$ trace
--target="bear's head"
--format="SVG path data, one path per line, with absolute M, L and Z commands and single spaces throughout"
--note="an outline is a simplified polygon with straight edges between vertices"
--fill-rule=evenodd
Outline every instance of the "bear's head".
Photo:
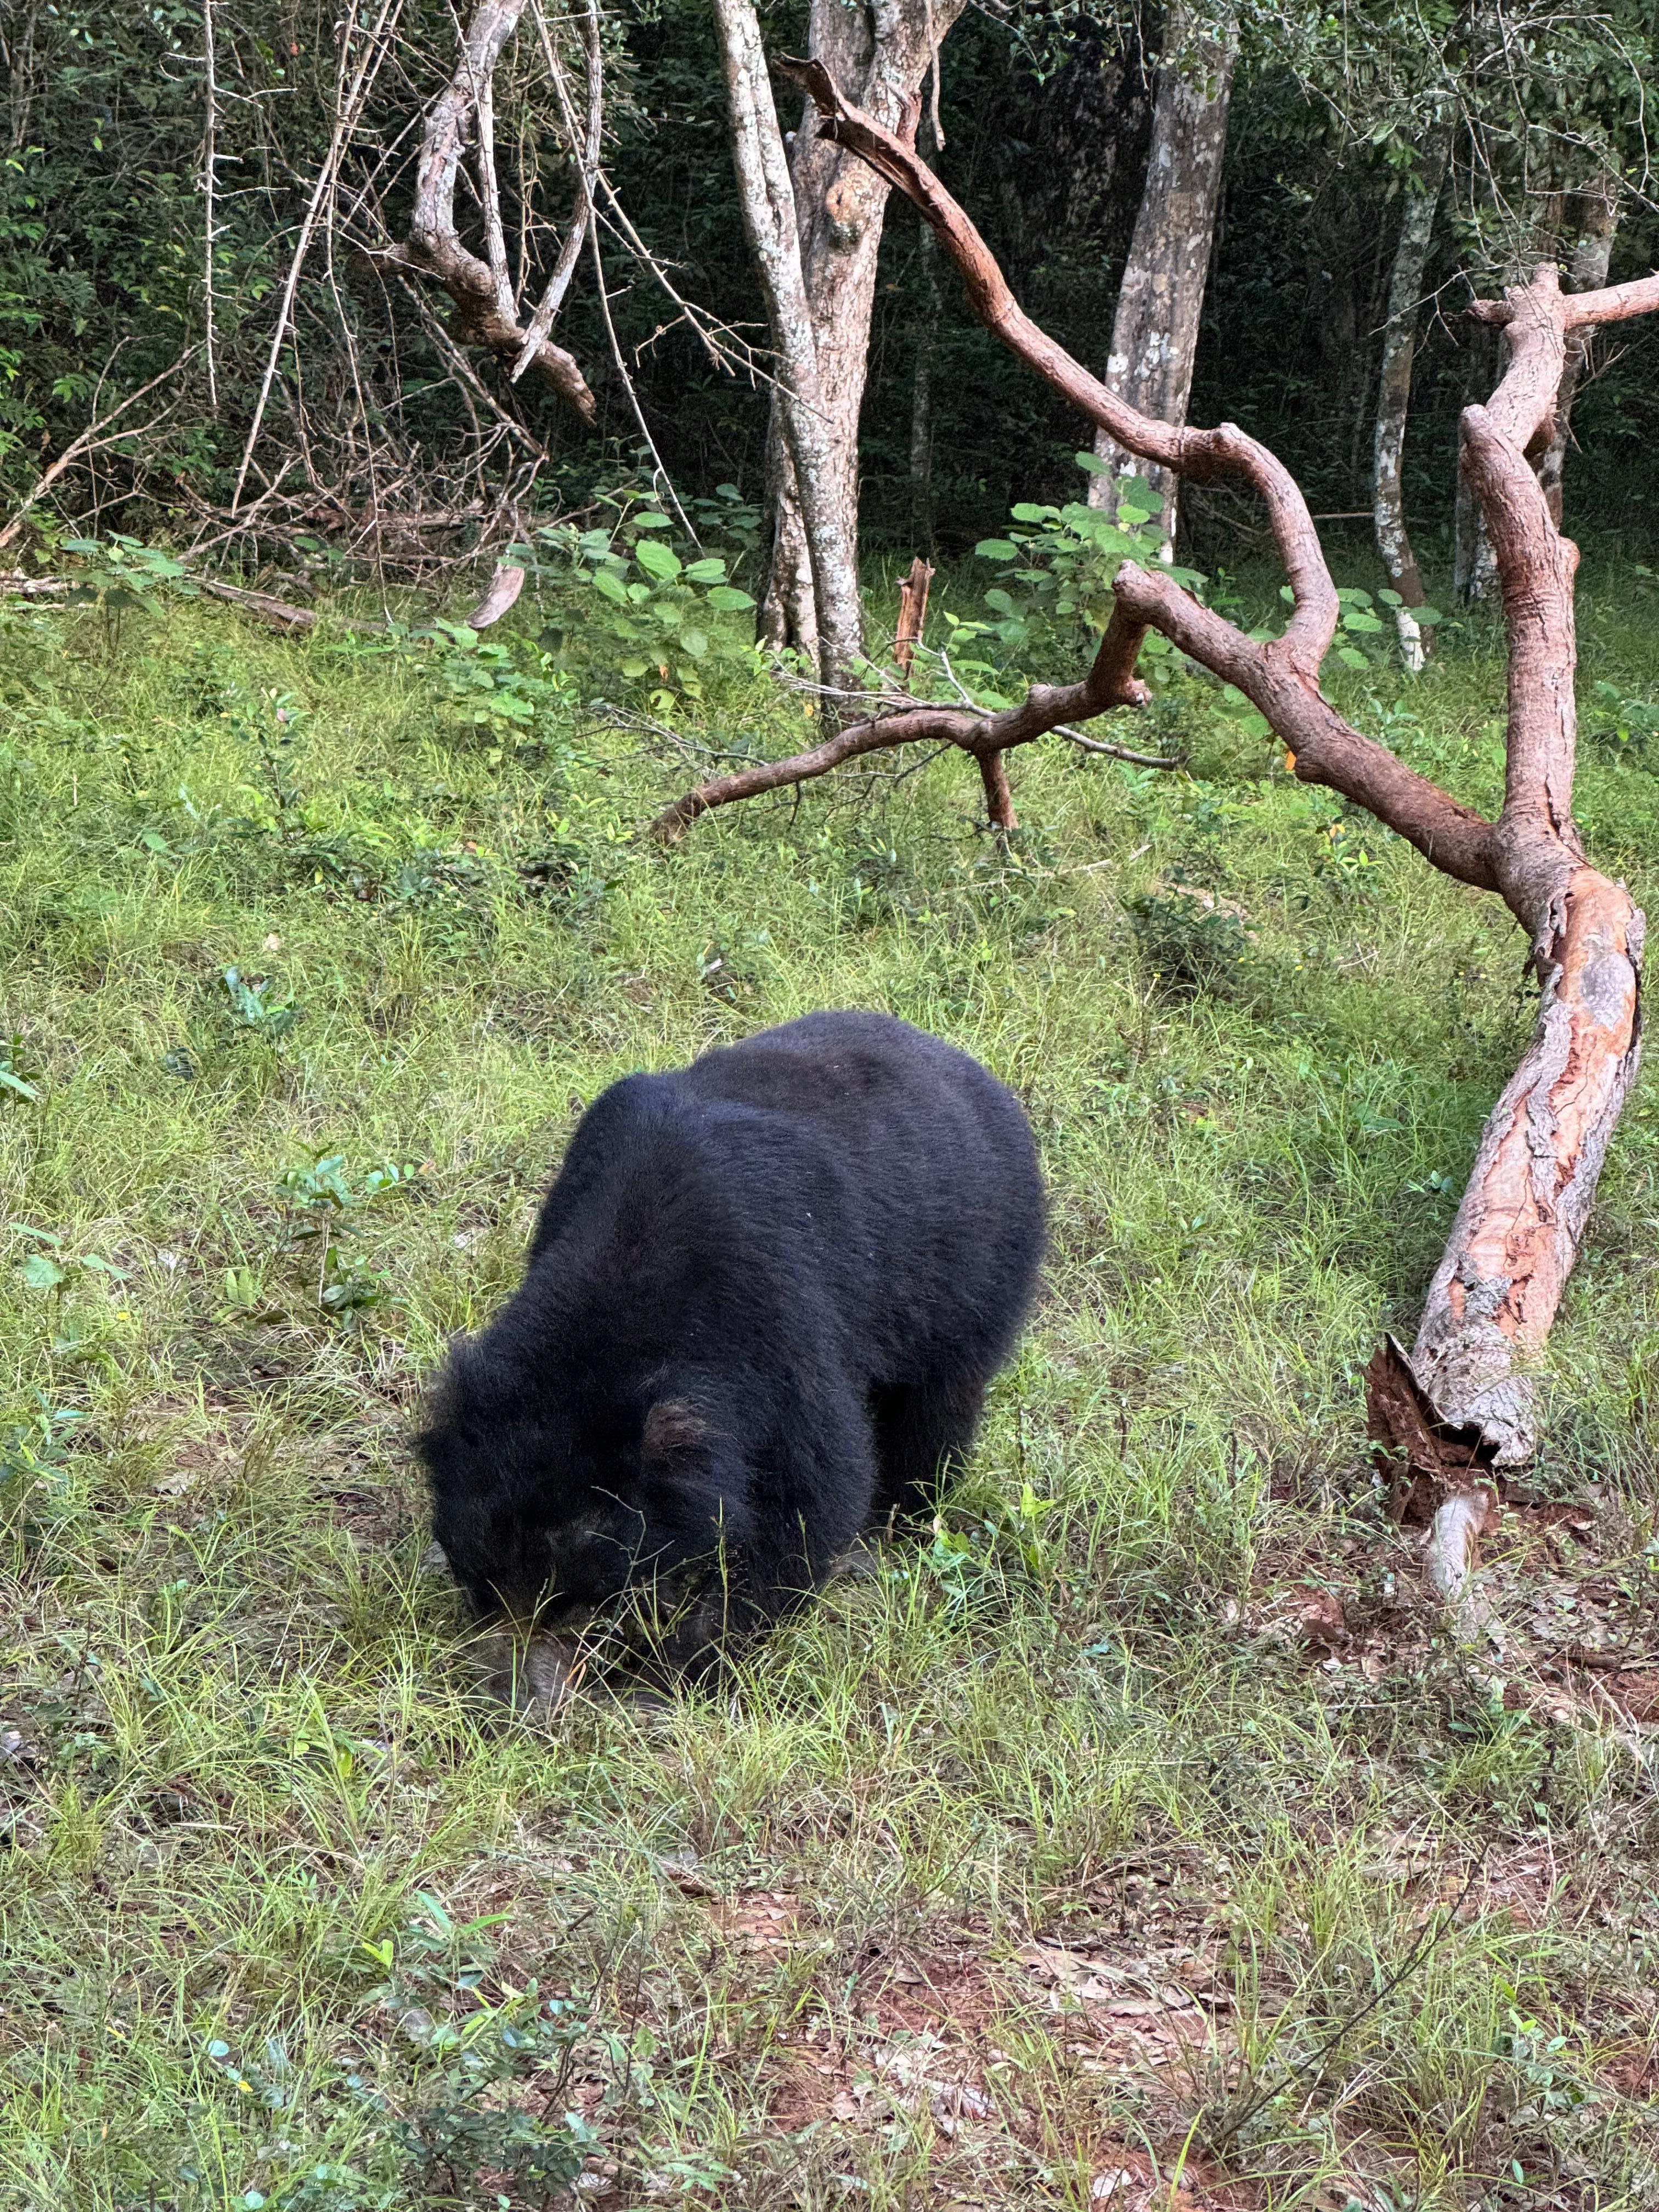
M 645 1615 L 665 1624 L 720 1569 L 726 1549 L 746 1534 L 739 1473 L 714 1419 L 666 1376 L 633 1393 L 613 1394 L 598 1376 L 555 1389 L 511 1370 L 479 1343 L 462 1343 L 431 1395 L 416 1449 L 426 1468 L 433 1502 L 433 1535 L 481 1622 L 558 1638 L 573 1636 L 629 1592 Z

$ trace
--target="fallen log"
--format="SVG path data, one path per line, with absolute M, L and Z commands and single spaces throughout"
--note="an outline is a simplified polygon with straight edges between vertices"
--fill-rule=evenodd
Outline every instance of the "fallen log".
M 1486 522 L 1501 583 L 1510 648 L 1505 795 L 1495 822 L 1466 806 L 1345 721 L 1321 695 L 1318 675 L 1339 622 L 1339 602 L 1304 495 L 1275 455 L 1235 427 L 1180 428 L 1142 416 L 1079 364 L 1020 310 L 984 240 L 915 151 L 916 104 L 891 132 L 845 100 L 820 63 L 783 62 L 820 112 L 819 133 L 862 157 L 913 202 L 954 260 L 975 314 L 1015 355 L 1123 447 L 1193 482 L 1237 477 L 1263 500 L 1291 592 L 1291 614 L 1278 639 L 1250 639 L 1160 570 L 1126 565 L 1115 578 L 1110 680 L 1091 695 L 1125 704 L 1140 690 L 1133 671 L 1141 640 L 1152 629 L 1249 698 L 1285 748 L 1295 775 L 1359 803 L 1453 878 L 1500 896 L 1528 933 L 1542 995 L 1534 1038 L 1489 1118 L 1445 1253 L 1431 1284 L 1411 1356 L 1385 1347 L 1370 1370 L 1372 1438 L 1423 1491 L 1437 1522 L 1435 1580 L 1448 1596 L 1466 1579 L 1472 1539 L 1486 1522 L 1492 1475 L 1521 1465 L 1535 1449 L 1534 1370 L 1583 1240 L 1607 1145 L 1638 1066 L 1644 919 L 1626 890 L 1589 864 L 1571 812 L 1576 738 L 1573 587 L 1577 550 L 1561 535 L 1532 463 L 1547 449 L 1571 333 L 1659 308 L 1659 275 L 1583 294 L 1565 295 L 1553 263 L 1474 312 L 1507 333 L 1508 368 L 1488 404 L 1465 410 L 1461 465 Z M 969 747 L 982 756 L 1024 739 L 1042 714 L 1036 686 L 1024 707 L 980 723 Z

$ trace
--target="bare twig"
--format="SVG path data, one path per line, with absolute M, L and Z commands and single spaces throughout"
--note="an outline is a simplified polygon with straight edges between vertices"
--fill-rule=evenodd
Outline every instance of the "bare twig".
M 278 316 L 231 499 L 231 513 L 237 509 L 262 426 L 294 307 L 295 298 L 316 228 L 332 191 L 343 151 L 355 129 L 391 41 L 390 33 L 403 0 L 380 0 L 379 10 L 349 85 L 345 80 L 354 44 L 349 23 L 344 35 L 337 80 L 334 121 L 329 144 L 313 185 L 280 298 Z
M 589 223 L 602 147 L 603 102 L 602 47 L 598 0 L 589 0 L 583 23 L 588 98 L 586 142 L 579 166 L 576 198 L 571 221 L 549 283 L 528 327 L 523 346 L 509 373 L 510 380 L 516 383 L 548 335 L 568 289 Z M 574 146 L 575 118 L 562 68 L 544 15 L 538 3 L 536 21 L 567 130 Z
M 70 468 L 90 454 L 129 438 L 144 435 L 168 414 L 177 400 L 170 401 L 162 414 L 137 429 L 112 428 L 142 398 L 179 373 L 196 349 L 192 346 L 166 368 L 157 374 L 104 415 L 97 416 L 70 443 L 41 476 L 0 532 L 0 551 L 11 544 L 19 534 L 28 514 Z

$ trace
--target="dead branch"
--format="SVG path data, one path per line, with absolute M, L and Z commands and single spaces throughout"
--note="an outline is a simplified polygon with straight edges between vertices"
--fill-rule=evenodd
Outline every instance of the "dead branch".
M 402 245 L 384 249 L 378 258 L 435 279 L 454 304 L 453 337 L 460 343 L 487 345 L 512 376 L 533 365 L 561 398 L 591 425 L 597 421 L 597 404 L 574 357 L 544 334 L 559 302 L 555 296 L 545 322 L 521 323 L 507 266 L 494 160 L 492 85 L 495 70 L 523 14 L 526 0 L 482 0 L 462 36 L 456 70 L 429 112 L 417 166 L 414 209 L 408 238 Z M 462 244 L 454 212 L 458 174 L 471 129 L 489 259 L 482 259 Z M 571 232 L 579 245 L 588 226 L 586 216 Z M 591 88 L 597 87 L 597 63 L 592 64 Z
M 936 571 L 919 556 L 913 560 L 908 574 L 900 586 L 900 610 L 894 647 L 894 660 L 908 690 L 909 684 L 911 665 L 915 647 L 923 638 L 930 585 Z
M 570 223 L 546 289 L 526 331 L 524 343 L 509 372 L 510 381 L 517 383 L 546 338 L 568 289 L 589 224 L 602 148 L 604 107 L 602 49 L 598 0 L 588 0 L 583 28 L 588 100 L 585 144 L 579 167 L 576 200 Z M 538 4 L 535 19 L 568 134 L 575 141 L 575 118 L 557 50 L 544 13 Z
M 18 537 L 28 514 L 69 470 L 91 454 L 128 438 L 142 436 L 156 428 L 177 401 L 170 401 L 161 415 L 138 428 L 117 428 L 113 426 L 140 400 L 180 372 L 196 349 L 191 349 L 102 416 L 96 416 L 85 429 L 78 434 L 42 474 L 0 532 L 0 552 Z
M 355 73 L 347 79 L 353 48 L 349 32 L 343 43 L 335 94 L 335 113 L 329 146 L 313 183 L 280 297 L 277 319 L 232 495 L 231 512 L 236 511 L 257 446 L 289 325 L 304 265 L 317 229 L 334 191 L 339 165 L 392 41 L 397 0 L 380 0 L 379 11 L 357 60 Z
M 1607 1142 L 1636 1069 L 1639 1038 L 1638 974 L 1644 923 L 1625 890 L 1589 866 L 1571 812 L 1575 744 L 1573 582 L 1577 552 L 1557 531 L 1528 458 L 1547 442 L 1569 331 L 1659 309 L 1659 276 L 1568 296 L 1552 264 L 1477 313 L 1507 330 L 1509 365 L 1490 403 L 1465 412 L 1462 465 L 1487 521 L 1502 584 L 1510 650 L 1506 789 L 1499 820 L 1488 822 L 1346 723 L 1319 694 L 1319 671 L 1337 626 L 1338 600 L 1304 498 L 1276 456 L 1231 425 L 1198 431 L 1151 421 L 1114 396 L 1023 313 L 979 233 L 915 153 L 916 102 L 896 135 L 849 104 L 818 63 L 784 63 L 819 108 L 821 133 L 864 158 L 913 201 L 953 258 L 976 314 L 1018 356 L 1124 447 L 1188 479 L 1240 477 L 1264 499 L 1292 593 L 1291 617 L 1278 640 L 1250 640 L 1161 573 L 1125 565 L 1115 580 L 1112 635 L 1133 647 L 1113 668 L 1112 696 L 1131 695 L 1135 651 L 1150 627 L 1249 697 L 1286 747 L 1295 775 L 1354 799 L 1455 879 L 1499 894 L 1531 937 L 1544 994 L 1533 1042 L 1488 1121 L 1445 1255 L 1430 1288 L 1409 1370 L 1423 1413 L 1395 1419 L 1403 1393 L 1373 1391 L 1376 1433 L 1440 1495 L 1474 1496 L 1473 1469 L 1518 1465 L 1534 1449 L 1531 1375 L 1581 1243 Z M 992 750 L 993 717 L 967 744 L 978 754 Z M 1032 701 L 1018 714 L 1054 727 Z
M 1082 683 L 1062 686 L 1033 684 L 1021 704 L 997 712 L 936 705 L 900 706 L 844 728 L 813 749 L 781 761 L 763 762 L 695 787 L 654 820 L 648 833 L 661 840 L 674 840 L 702 812 L 785 786 L 814 780 L 866 753 L 915 742 L 955 744 L 980 761 L 1046 735 L 1063 723 L 1088 719 L 1119 706 L 1145 704 L 1147 690 L 1133 672 L 1145 635 L 1144 626 L 1119 611 L 1114 613 L 1089 675 Z

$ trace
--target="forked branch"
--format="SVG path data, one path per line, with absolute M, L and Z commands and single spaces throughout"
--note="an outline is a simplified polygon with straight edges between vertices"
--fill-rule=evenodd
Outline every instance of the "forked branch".
M 376 258 L 434 278 L 454 303 L 453 334 L 461 343 L 486 345 L 512 377 L 532 366 L 562 399 L 590 424 L 597 421 L 597 404 L 574 356 L 546 336 L 570 273 L 562 256 L 542 307 L 527 325 L 521 321 L 507 263 L 494 152 L 493 81 L 504 48 L 517 29 L 527 0 L 482 0 L 463 33 L 454 73 L 428 113 L 417 167 L 414 209 L 407 240 Z M 463 244 L 454 217 L 459 167 L 471 136 L 489 258 L 482 258 Z M 590 118 L 589 147 L 570 235 L 578 251 L 586 231 L 596 134 Z M 589 44 L 590 88 L 597 100 L 597 54 Z
M 1101 653 L 1110 682 L 1074 690 L 1120 703 L 1134 694 L 1133 659 L 1149 628 L 1249 696 L 1286 747 L 1295 774 L 1361 804 L 1452 878 L 1500 895 L 1530 936 L 1544 992 L 1538 1025 L 1525 1057 L 1490 1118 L 1408 1364 L 1385 1351 L 1373 1371 L 1373 1433 L 1422 1477 L 1448 1521 L 1438 1556 L 1450 1556 L 1450 1522 L 1468 1519 L 1481 1471 L 1520 1463 L 1534 1447 L 1531 1376 L 1583 1234 L 1607 1145 L 1637 1066 L 1642 919 L 1624 890 L 1589 866 L 1571 811 L 1575 748 L 1573 583 L 1577 550 L 1557 532 L 1528 456 L 1547 445 L 1568 331 L 1659 308 L 1659 278 L 1566 296 L 1552 265 L 1479 312 L 1508 328 L 1510 367 L 1488 405 L 1466 413 L 1462 460 L 1495 546 L 1510 637 L 1506 792 L 1499 819 L 1489 822 L 1349 725 L 1320 696 L 1319 672 L 1335 631 L 1340 604 L 1304 496 L 1275 455 L 1234 427 L 1181 428 L 1139 415 L 1025 316 L 975 226 L 915 152 L 915 104 L 894 133 L 847 101 L 819 63 L 784 62 L 821 112 L 820 132 L 866 160 L 916 205 L 957 266 L 975 314 L 1018 356 L 1124 448 L 1191 480 L 1238 477 L 1264 500 L 1292 593 L 1292 616 L 1278 640 L 1251 640 L 1163 573 L 1127 565 L 1115 580 L 1115 612 Z M 1038 686 L 1021 708 L 979 723 L 966 747 L 981 757 L 1033 733 L 1057 690 Z M 929 732 L 964 743 L 944 709 L 919 710 L 940 718 Z M 1075 704 L 1066 720 L 1100 708 Z

